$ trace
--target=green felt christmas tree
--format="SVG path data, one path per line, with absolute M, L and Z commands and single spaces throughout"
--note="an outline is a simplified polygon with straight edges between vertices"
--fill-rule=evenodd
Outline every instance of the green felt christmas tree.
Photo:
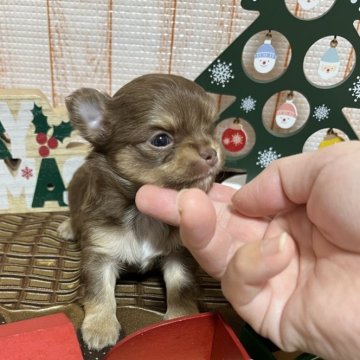
M 319 73 L 325 80 L 331 71 L 337 71 L 338 61 L 336 48 L 338 37 L 343 38 L 350 42 L 355 53 L 360 57 L 360 45 L 359 36 L 353 25 L 355 20 L 360 19 L 359 4 L 353 0 L 337 0 L 330 9 L 321 16 L 311 20 L 301 20 L 291 14 L 284 0 L 243 0 L 240 5 L 247 10 L 259 11 L 259 15 L 252 25 L 247 29 L 206 68 L 195 81 L 211 93 L 233 96 L 237 99 L 221 112 L 218 119 L 219 135 L 226 154 L 225 169 L 243 169 L 247 174 L 247 181 L 254 177 L 275 159 L 302 152 L 304 144 L 309 137 L 323 128 L 329 128 L 326 141 L 330 143 L 342 140 L 332 129 L 339 129 L 351 139 L 358 138 L 342 112 L 343 108 L 360 108 L 360 64 L 358 60 L 348 78 L 335 85 L 327 86 L 317 86 L 310 82 L 304 72 L 304 60 L 309 49 L 320 39 L 331 36 L 333 39 L 327 52 L 319 55 Z M 249 75 L 245 68 L 242 58 L 245 46 L 256 34 L 264 33 L 264 43 L 254 54 L 254 71 L 261 74 L 263 65 L 267 67 L 266 71 L 271 72 L 276 66 L 276 52 L 271 44 L 271 34 L 275 31 L 284 35 L 291 46 L 291 59 L 283 73 L 270 80 L 262 81 Z M 298 115 L 292 99 L 293 93 L 300 93 L 307 99 L 309 110 L 307 120 L 301 128 L 285 135 L 280 132 L 276 134 L 264 126 L 263 117 L 263 108 L 270 97 L 287 90 L 291 90 L 287 101 L 278 108 L 276 114 L 276 122 L 279 128 L 287 129 L 294 125 Z M 251 149 L 244 153 L 245 143 L 252 137 Z M 303 1 L 305 6 L 316 5 L 315 1 Z M 249 124 L 250 131 L 241 125 L 245 122 Z

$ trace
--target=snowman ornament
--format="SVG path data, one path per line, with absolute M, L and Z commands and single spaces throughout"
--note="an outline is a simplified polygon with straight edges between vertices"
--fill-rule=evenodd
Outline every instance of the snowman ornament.
M 255 69 L 258 73 L 265 74 L 270 72 L 275 66 L 277 56 L 274 48 L 271 43 L 272 35 L 269 31 L 264 42 L 257 50 L 255 54 L 253 64 Z
M 278 127 L 282 129 L 290 129 L 295 123 L 298 115 L 296 106 L 294 104 L 292 99 L 288 99 L 285 103 L 281 104 L 277 109 L 275 117 L 275 121 Z
M 319 63 L 318 69 L 318 73 L 321 78 L 325 80 L 326 80 L 330 79 L 334 77 L 338 74 L 340 65 L 340 59 L 336 48 L 338 43 L 336 39 L 335 38 L 331 41 L 330 46 L 331 47 L 327 49 L 322 56 Z
M 320 2 L 320 0 L 298 0 L 298 3 L 303 10 L 307 11 L 312 9 L 316 7 Z

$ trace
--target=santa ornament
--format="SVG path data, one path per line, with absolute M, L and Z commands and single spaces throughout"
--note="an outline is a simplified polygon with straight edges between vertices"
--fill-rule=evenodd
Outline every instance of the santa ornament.
M 338 42 L 335 36 L 334 38 L 330 43 L 330 47 L 329 49 L 325 51 L 320 60 L 318 71 L 319 76 L 323 79 L 326 80 L 330 79 L 336 76 L 338 73 L 340 65 L 340 60 L 337 49 L 336 48 L 338 44 Z
M 236 118 L 229 127 L 225 129 L 222 133 L 221 138 L 221 142 L 226 154 L 230 156 L 236 156 L 240 155 L 245 146 L 247 142 L 247 136 L 239 118 Z
M 293 95 L 290 93 L 288 96 L 286 101 L 277 108 L 275 117 L 275 121 L 278 127 L 282 129 L 289 129 L 295 124 L 298 114 L 297 109 L 294 103 L 293 102 Z
M 307 11 L 312 9 L 316 7 L 320 2 L 320 0 L 298 0 L 298 3 L 302 9 L 303 10 Z
M 275 66 L 277 56 L 274 48 L 271 44 L 272 39 L 271 30 L 267 34 L 264 42 L 257 50 L 254 57 L 254 67 L 257 72 L 262 74 L 269 73 Z

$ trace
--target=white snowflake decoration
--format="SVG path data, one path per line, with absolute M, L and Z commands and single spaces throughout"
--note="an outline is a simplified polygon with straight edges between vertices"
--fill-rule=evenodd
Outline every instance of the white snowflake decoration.
M 261 168 L 265 168 L 268 167 L 271 163 L 273 161 L 281 157 L 281 154 L 279 154 L 271 147 L 268 148 L 270 149 L 266 149 L 262 151 L 258 151 L 259 157 L 258 155 L 258 160 L 256 163 L 257 166 L 258 164 Z
M 216 64 L 210 69 L 208 70 L 211 74 L 210 75 L 211 80 L 212 78 L 211 84 L 216 83 L 216 85 L 222 85 L 222 87 L 225 87 L 226 83 L 229 83 L 230 79 L 233 79 L 234 77 L 232 74 L 232 63 L 230 63 L 222 62 L 218 59 Z
M 358 3 L 358 0 L 350 0 L 351 3 L 355 5 L 356 4 Z M 360 12 L 360 7 L 358 9 Z
M 353 83 L 353 87 L 348 89 L 350 90 L 348 91 L 352 92 L 352 96 L 354 97 L 354 102 L 357 102 L 360 98 L 360 76 L 357 76 L 357 81 Z
M 330 112 L 331 109 L 324 104 L 323 104 L 319 106 L 316 106 L 314 110 L 313 117 L 319 121 L 326 120 L 324 119 L 328 119 Z
M 243 138 L 239 135 L 241 134 L 234 134 L 232 137 L 231 142 L 236 146 L 243 143 Z
M 247 113 L 251 111 L 255 110 L 256 106 L 256 100 L 250 96 L 248 96 L 242 99 L 241 100 L 241 104 L 240 108 Z
M 229 145 L 231 143 L 231 139 L 227 137 L 223 139 L 224 146 L 225 145 Z

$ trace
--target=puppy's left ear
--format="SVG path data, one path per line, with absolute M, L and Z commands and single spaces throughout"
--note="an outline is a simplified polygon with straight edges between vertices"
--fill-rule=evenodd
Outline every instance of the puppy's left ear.
M 70 120 L 74 128 L 80 131 L 81 135 L 92 144 L 102 144 L 107 140 L 107 136 L 110 132 L 110 124 L 106 117 L 106 109 L 111 97 L 94 89 L 88 88 L 82 88 L 75 91 L 64 100 L 68 111 Z

